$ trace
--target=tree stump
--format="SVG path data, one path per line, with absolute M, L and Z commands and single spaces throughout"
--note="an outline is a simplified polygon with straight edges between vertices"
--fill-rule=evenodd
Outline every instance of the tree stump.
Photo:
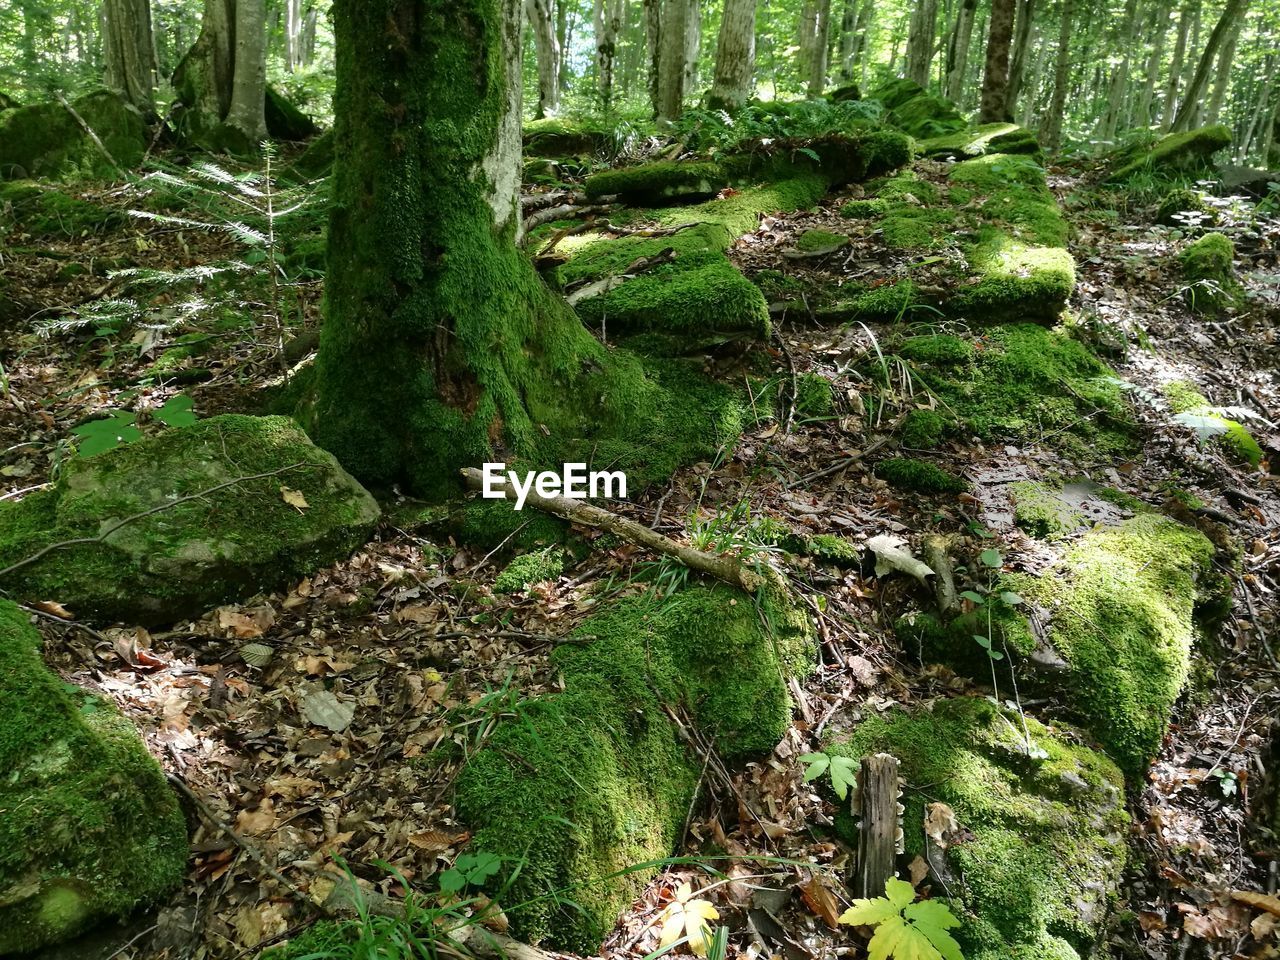
M 882 753 L 862 758 L 854 813 L 860 816 L 859 848 L 853 881 L 855 895 L 860 898 L 872 898 L 884 895 L 887 880 L 895 874 L 894 862 L 898 849 L 899 821 L 899 761 L 889 754 Z

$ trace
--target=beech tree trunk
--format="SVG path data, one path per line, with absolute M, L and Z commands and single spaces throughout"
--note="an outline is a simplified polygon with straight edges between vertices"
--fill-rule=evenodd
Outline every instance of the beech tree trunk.
M 688 33 L 696 15 L 696 0 L 662 0 L 661 18 L 659 32 L 658 99 L 657 120 L 675 120 L 681 115 L 686 94 L 687 71 Z
M 708 99 L 710 106 L 725 109 L 733 109 L 742 105 L 752 94 L 754 89 L 755 37 L 756 0 L 726 0 L 717 43 L 714 78 Z
M 1205 46 L 1195 72 L 1185 92 L 1173 124 L 1174 131 L 1183 131 L 1191 128 L 1200 100 L 1204 94 L 1212 66 L 1229 33 L 1243 17 L 1248 5 L 1248 0 L 1227 0 L 1226 5 Z
M 912 10 L 908 34 L 907 49 L 907 65 L 906 76 L 923 87 L 928 87 L 936 37 L 937 0 L 918 0 Z
M 1007 120 L 1006 99 L 1009 75 L 1010 48 L 1015 10 L 1015 0 L 992 0 L 991 11 L 981 98 L 979 123 L 993 123 Z
M 973 32 L 977 0 L 962 0 L 948 43 L 946 62 L 945 96 L 958 104 L 963 103 L 969 54 Z
M 149 0 L 105 0 L 103 7 L 104 20 L 105 86 L 116 91 L 150 120 L 155 118 L 153 94 L 156 83 L 156 69 Z
M 648 65 L 647 78 L 649 97 L 654 117 L 657 118 L 661 112 L 661 42 L 662 0 L 643 0 L 647 61 Z
M 1175 113 L 1174 109 L 1186 52 L 1190 25 L 1193 14 L 1193 9 L 1199 0 L 1184 0 L 1180 11 L 1178 30 L 1172 61 L 1170 65 L 1161 114 L 1161 126 L 1164 131 L 1171 129 Z
M 1040 129 L 1040 138 L 1045 151 L 1055 154 L 1060 145 L 1062 124 L 1064 118 L 1070 70 L 1070 45 L 1075 7 L 1075 0 L 1062 0 L 1059 29 L 1058 44 L 1055 60 L 1052 97 Z
M 1138 126 L 1147 127 L 1153 122 L 1152 108 L 1157 78 L 1163 57 L 1171 10 L 1165 6 L 1164 0 L 1157 0 L 1154 10 L 1153 27 L 1154 39 L 1146 66 L 1142 92 L 1134 117 Z
M 178 124 L 180 132 L 189 139 L 215 149 L 226 149 L 241 152 L 255 149 L 265 136 L 265 0 L 205 0 L 201 33 L 174 72 L 173 83 L 180 106 Z
M 857 5 L 856 0 L 845 0 L 842 9 L 838 46 L 839 75 L 841 82 L 848 82 L 854 79 L 854 57 L 855 34 L 857 27 Z
M 1104 141 L 1110 141 L 1115 138 L 1125 99 L 1128 94 L 1131 51 L 1136 42 L 1137 8 L 1137 0 L 1126 0 L 1124 19 L 1117 37 L 1118 45 L 1123 52 L 1120 61 L 1111 78 L 1106 112 L 1099 127 L 1099 134 Z
M 808 64 L 809 68 L 807 88 L 807 97 L 815 99 L 821 97 L 825 91 L 828 64 L 831 0 L 817 0 L 815 7 L 814 31 Z
M 1239 37 L 1244 25 L 1243 14 L 1232 26 L 1221 49 L 1212 93 L 1203 122 L 1207 124 L 1214 124 L 1218 122 L 1222 107 L 1232 79 L 1232 66 Z
M 1017 115 L 1016 104 L 1022 90 L 1030 48 L 1032 42 L 1035 0 L 1019 0 L 1016 11 L 1016 22 L 1006 95 L 1005 114 L 1011 118 Z
M 534 115 L 539 119 L 556 114 L 559 108 L 561 86 L 559 73 L 561 60 L 561 54 L 550 0 L 525 0 L 525 7 L 535 45 L 538 79 L 538 101 Z
M 594 30 L 598 83 L 601 103 L 607 111 L 612 104 L 617 44 L 617 39 L 621 29 L 624 9 L 624 0 L 594 0 Z

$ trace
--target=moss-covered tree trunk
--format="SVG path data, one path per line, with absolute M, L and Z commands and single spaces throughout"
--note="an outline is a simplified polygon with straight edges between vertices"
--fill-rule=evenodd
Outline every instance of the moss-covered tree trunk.
M 643 420 L 657 390 L 633 356 L 608 351 L 586 330 L 566 303 L 548 289 L 516 244 L 520 228 L 518 181 L 520 149 L 520 0 L 337 0 L 333 6 L 336 42 L 335 151 L 326 316 L 317 363 L 313 403 L 307 415 L 312 436 L 362 480 L 379 487 L 401 482 L 424 496 L 442 497 L 462 489 L 459 468 L 495 459 L 554 461 L 581 438 L 626 434 L 625 426 Z
M 186 138 L 210 148 L 246 152 L 254 149 L 265 136 L 265 14 L 263 0 L 205 0 L 201 33 L 175 70 L 172 81 L 181 107 L 178 113 L 178 127 Z

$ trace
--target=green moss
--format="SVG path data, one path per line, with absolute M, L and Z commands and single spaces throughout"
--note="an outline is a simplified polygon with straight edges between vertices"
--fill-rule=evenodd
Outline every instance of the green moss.
M 511 593 L 527 589 L 534 584 L 558 578 L 565 569 L 565 554 L 557 549 L 549 548 L 544 550 L 520 555 L 510 562 L 494 581 L 494 590 L 498 593 Z
M 1175 171 L 1198 171 L 1210 167 L 1213 154 L 1230 146 L 1232 141 L 1231 131 L 1221 124 L 1167 135 L 1149 147 L 1137 146 L 1119 153 L 1109 180 L 1119 181 L 1146 170 L 1155 170 L 1165 174 Z
M 895 208 L 881 220 L 880 227 L 886 245 L 891 248 L 900 249 L 928 250 L 946 244 L 951 238 L 956 226 L 957 215 L 949 209 L 918 208 L 903 206 Z
M 890 109 L 888 121 L 916 139 L 926 139 L 945 135 L 964 128 L 967 124 L 955 104 L 949 100 L 926 93 L 921 93 Z
M 548 157 L 559 157 L 611 152 L 617 143 L 613 129 L 605 123 L 589 118 L 559 116 L 525 122 L 523 126 L 523 141 L 525 153 Z
M 1086 523 L 1086 518 L 1062 499 L 1059 491 L 1037 481 L 1020 481 L 1009 485 L 1009 491 L 1014 507 L 1015 524 L 1034 537 L 1047 540 L 1057 539 L 1074 531 Z
M 682 708 L 727 757 L 770 750 L 785 731 L 791 711 L 786 679 L 809 667 L 813 637 L 803 612 L 778 599 L 766 603 L 762 615 L 750 598 L 723 586 L 689 588 L 663 601 L 650 594 L 623 600 L 584 623 L 575 633 L 580 642 L 560 645 L 552 656 L 562 675 L 564 692 L 522 704 L 519 719 L 500 724 L 483 749 L 468 762 L 458 782 L 458 814 L 475 829 L 474 847 L 500 854 L 513 887 L 503 902 L 532 904 L 509 914 L 518 937 L 590 953 L 653 874 L 651 869 L 628 869 L 669 855 L 677 840 L 698 782 L 701 760 L 686 751 L 680 732 L 663 705 Z
M 862 561 L 862 550 L 845 538 L 830 534 L 815 534 L 804 539 L 798 551 L 819 561 L 843 568 L 857 567 Z
M 11 212 L 13 220 L 19 230 L 34 237 L 79 237 L 109 229 L 119 224 L 123 218 L 120 213 L 77 198 L 55 189 L 45 189 L 33 181 L 21 180 L 8 182 L 0 181 L 0 224 L 4 223 L 6 207 Z
M 802 252 L 832 251 L 849 245 L 849 240 L 847 236 L 820 229 L 810 229 L 804 231 L 796 240 L 795 245 L 796 249 Z
M 1214 441 L 1220 443 L 1236 458 L 1255 467 L 1261 463 L 1263 452 L 1260 446 L 1247 428 L 1237 421 L 1226 416 L 1220 408 L 1215 407 L 1191 384 L 1185 381 L 1173 381 L 1163 385 L 1161 389 L 1174 414 L 1185 416 L 1191 420 L 1194 427 L 1201 435 L 1212 432 Z
M 187 828 L 175 796 L 135 731 L 109 701 L 64 683 L 41 661 L 38 635 L 15 604 L 0 600 L 0 768 L 6 772 L 0 783 L 0 944 L 0 953 L 24 952 L 67 940 L 93 923 L 119 917 L 170 892 L 183 877 L 187 855 Z
M 927 450 L 936 448 L 940 443 L 947 426 L 947 420 L 935 410 L 923 409 L 911 410 L 904 420 L 899 435 L 899 441 L 906 449 Z
M 768 269 L 757 272 L 751 278 L 752 282 L 758 287 L 769 302 L 774 302 L 798 299 L 804 295 L 807 288 L 805 282 L 798 278 L 786 275 L 779 271 Z
M 921 297 L 918 286 L 911 279 L 903 279 L 892 283 L 885 283 L 868 288 L 824 308 L 823 313 L 838 319 L 872 321 L 896 321 L 904 319 L 921 306 Z
M 79 172 L 95 175 L 116 175 L 116 169 L 68 110 L 59 102 L 47 102 L 0 111 L 0 179 L 28 177 L 49 177 Z M 71 107 L 96 134 L 103 147 L 117 163 L 128 169 L 141 161 L 146 146 L 145 129 L 141 115 L 114 93 L 102 89 L 82 96 L 71 102 Z
M 1078 744 L 1071 730 L 1048 728 L 1029 718 L 1026 723 L 1032 742 L 1046 755 L 1038 760 L 1027 756 L 1020 718 L 976 697 L 936 702 L 930 709 L 869 715 L 848 738 L 826 745 L 828 751 L 857 759 L 882 750 L 898 757 L 905 782 L 903 826 L 906 859 L 926 855 L 925 816 L 928 803 L 941 802 L 952 808 L 961 833 L 936 860 L 945 859 L 949 880 L 934 886 L 935 895 L 949 893 L 962 924 L 958 932 L 965 957 L 1075 960 L 1091 954 L 1113 900 L 1126 858 L 1124 836 L 1127 826 L 1120 773 L 1106 758 Z M 857 844 L 856 825 L 843 813 L 836 826 L 848 843 Z
M 796 385 L 795 410 L 797 415 L 803 418 L 819 418 L 830 417 L 834 412 L 834 400 L 832 382 L 825 377 L 811 372 L 797 376 Z
M 990 123 L 972 129 L 926 139 L 919 144 L 920 153 L 928 157 L 943 157 L 947 156 L 968 157 L 980 156 L 991 153 L 1040 155 L 1040 147 L 1034 133 L 1014 123 Z
M 1216 314 L 1226 308 L 1238 305 L 1243 293 L 1233 270 L 1235 248 L 1231 240 L 1220 233 L 1208 233 L 1186 247 L 1178 256 L 1183 275 L 1189 286 L 1185 295 L 1189 305 L 1196 313 Z
M 1074 261 L 1065 249 L 1027 245 L 998 230 L 988 228 L 980 232 L 979 241 L 970 254 L 971 262 L 978 271 L 978 282 L 960 288 L 946 304 L 948 312 L 979 322 L 995 322 L 1036 319 L 1052 322 L 1060 316 L 1075 287 Z
M 975 355 L 973 343 L 953 335 L 942 334 L 914 336 L 903 341 L 896 352 L 908 360 L 939 367 L 966 366 L 974 361 Z
M 486 550 L 492 550 L 504 545 L 511 550 L 529 550 L 564 543 L 568 535 L 568 526 L 564 521 L 541 512 L 516 511 L 511 502 L 477 498 L 468 501 L 458 510 L 449 515 L 449 525 L 459 540 Z
M 656 161 L 635 166 L 601 171 L 587 178 L 583 187 L 589 199 L 598 200 L 604 196 L 617 196 L 625 202 L 633 204 L 656 204 L 683 197 L 714 194 L 729 184 L 728 176 L 717 164 L 709 162 Z
M 1160 202 L 1155 219 L 1157 223 L 1169 226 L 1186 226 L 1196 223 L 1212 223 L 1216 221 L 1216 214 L 1205 202 L 1201 192 L 1187 188 L 1178 188 L 1167 193 Z
M 867 99 L 878 100 L 883 104 L 886 110 L 891 110 L 925 93 L 924 88 L 916 81 L 906 78 L 895 78 L 876 88 L 867 94 Z
M 932 494 L 957 493 L 968 489 L 967 482 L 928 462 L 909 458 L 891 458 L 876 464 L 875 474 L 897 488 L 908 491 Z
M 55 487 L 17 502 L 0 503 L 0 568 L 24 560 L 49 544 L 98 536 L 106 525 L 153 510 L 109 534 L 104 541 L 59 548 L 5 578 L 3 587 L 17 597 L 33 600 L 57 599 L 82 618 L 143 623 L 167 622 L 199 613 L 218 603 L 273 587 L 343 557 L 366 539 L 380 513 L 374 500 L 292 422 L 285 419 L 225 415 L 173 430 L 85 459 L 68 460 Z M 308 507 L 297 509 L 282 499 L 282 487 L 302 492 Z
M 1132 449 L 1131 424 L 1124 394 L 1113 372 L 1094 357 L 1085 346 L 1061 331 L 1046 329 L 1032 323 L 994 327 L 979 341 L 972 365 L 956 367 L 960 351 L 943 361 L 922 359 L 923 353 L 915 352 L 915 369 L 925 384 L 967 428 L 982 438 L 1017 437 L 1036 442 L 1046 440 L 1080 458 L 1106 457 Z M 915 351 L 956 348 L 943 338 L 922 338 L 918 348 L 909 339 L 898 351 L 910 356 Z

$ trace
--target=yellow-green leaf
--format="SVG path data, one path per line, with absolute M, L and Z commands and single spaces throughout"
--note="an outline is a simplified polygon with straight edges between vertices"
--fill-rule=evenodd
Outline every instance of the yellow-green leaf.
M 875 925 L 898 916 L 900 910 L 885 898 L 880 897 L 872 899 L 855 899 L 852 904 L 838 919 L 838 923 L 852 925 Z
M 916 896 L 914 888 L 908 883 L 895 877 L 890 877 L 886 883 L 886 897 L 899 911 L 913 902 Z
M 909 905 L 902 911 L 907 919 L 945 930 L 959 926 L 960 921 L 955 917 L 946 905 L 936 900 L 923 900 Z

